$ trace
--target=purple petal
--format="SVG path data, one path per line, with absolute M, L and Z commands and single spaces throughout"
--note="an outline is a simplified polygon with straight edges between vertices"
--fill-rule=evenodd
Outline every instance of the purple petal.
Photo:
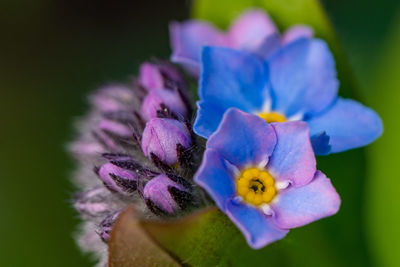
M 272 126 L 259 117 L 255 115 L 243 112 L 235 108 L 230 108 L 225 114 L 220 125 L 215 133 L 211 135 L 207 143 L 207 148 L 212 148 L 219 152 L 221 156 L 237 167 L 242 168 L 249 164 L 256 165 L 262 163 L 267 163 L 268 159 L 274 150 L 276 143 L 276 137 L 275 132 Z
M 268 59 L 277 52 L 278 52 L 281 47 L 282 47 L 281 40 L 279 33 L 274 33 L 276 34 L 272 34 L 266 38 L 264 40 L 258 48 L 253 53 L 264 59 Z
M 312 136 L 325 131 L 330 138 L 331 152 L 341 152 L 350 149 L 367 145 L 372 142 L 382 134 L 383 128 L 382 122 L 378 114 L 371 109 L 353 100 L 339 98 L 335 104 L 330 109 L 319 116 L 313 117 L 308 121 Z
M 278 226 L 283 229 L 289 229 L 305 225 L 317 220 L 337 213 L 339 209 L 341 200 L 335 189 L 332 185 L 330 180 L 322 172 L 317 171 L 313 180 L 307 185 L 298 188 L 292 187 L 280 193 L 276 202 L 272 204 L 272 208 L 274 211 L 275 221 Z
M 230 28 L 229 31 L 229 45 L 230 47 L 242 49 L 250 51 L 254 51 L 258 49 L 258 48 L 268 36 L 277 32 L 277 29 L 273 22 L 269 17 L 263 10 L 251 9 L 244 13 L 238 18 L 236 20 Z
M 207 191 L 207 192 L 213 199 L 221 210 L 224 211 L 226 210 L 225 203 L 226 205 L 227 200 L 233 198 L 235 190 L 235 187 L 233 183 L 233 174 L 226 162 L 220 154 L 216 151 L 212 149 L 207 149 L 204 154 L 202 163 L 194 177 L 194 181 Z
M 192 74 L 198 73 L 199 69 L 199 65 L 202 47 L 206 45 L 223 45 L 225 41 L 224 38 L 224 34 L 210 24 L 206 22 L 194 20 L 190 20 L 182 23 L 174 22 L 170 24 L 170 33 L 171 45 L 173 52 L 171 58 L 172 62 L 180 63 L 187 67 Z
M 269 170 L 275 179 L 282 181 L 290 181 L 294 187 L 302 186 L 308 184 L 313 179 L 316 168 L 316 160 L 310 140 L 309 129 L 305 122 L 297 121 L 296 122 L 274 123 L 272 125 L 276 132 L 277 139 L 277 143 L 268 165 Z
M 311 27 L 304 25 L 297 25 L 290 27 L 283 35 L 282 40 L 282 44 L 285 45 L 290 43 L 298 39 L 302 38 L 306 38 L 310 39 L 313 37 L 314 33 L 313 29 Z
M 229 201 L 227 204 L 226 213 L 232 221 L 240 230 L 244 235 L 248 244 L 254 249 L 258 249 L 263 247 L 275 241 L 282 239 L 290 231 L 280 229 L 274 224 L 273 219 L 265 215 L 259 210 L 251 206 L 248 206 L 241 203 L 237 203 L 233 201 Z
M 270 70 L 271 87 L 275 99 L 273 99 L 273 109 L 284 114 L 288 117 L 295 115 L 312 115 L 324 110 L 335 100 L 339 84 L 336 75 L 335 64 L 334 59 L 327 45 L 324 41 L 317 39 L 310 39 L 302 38 L 284 47 L 277 53 L 272 56 L 269 62 Z

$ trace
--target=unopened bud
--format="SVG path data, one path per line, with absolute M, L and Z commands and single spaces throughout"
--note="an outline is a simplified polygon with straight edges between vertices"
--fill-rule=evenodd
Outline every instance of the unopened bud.
M 161 110 L 163 105 L 169 109 L 172 112 L 179 118 L 186 118 L 188 114 L 188 111 L 184 102 L 181 96 L 177 90 L 173 89 L 157 89 L 149 92 L 143 101 L 141 108 L 141 113 L 143 117 L 146 121 L 157 117 L 157 111 Z
M 156 89 L 167 88 L 172 88 L 181 87 L 183 83 L 183 79 L 181 75 L 177 70 L 177 69 L 170 64 L 161 62 L 156 64 L 146 62 L 141 64 L 139 72 L 139 84 L 149 91 Z
M 160 118 L 156 118 L 148 121 L 143 132 L 141 147 L 144 153 L 147 157 L 151 159 L 153 154 L 162 162 L 168 165 L 172 165 L 178 161 L 178 152 L 179 147 L 185 148 L 189 148 L 192 143 L 191 136 L 187 127 L 184 123 L 178 121 L 173 119 Z
M 112 228 L 120 213 L 120 211 L 117 211 L 110 214 L 106 217 L 104 219 L 99 225 L 99 226 L 96 232 L 97 232 L 100 237 L 103 241 L 103 242 L 108 243 L 109 239 L 111 234 Z
M 75 200 L 74 205 L 75 209 L 79 211 L 82 215 L 90 217 L 96 217 L 103 216 L 109 213 L 112 208 L 112 201 L 110 197 L 110 192 L 102 186 L 83 192 L 79 193 L 75 196 Z
M 153 90 L 154 89 L 158 89 L 163 88 L 164 84 L 163 83 L 163 78 L 156 65 L 146 62 L 142 64 L 141 64 L 139 72 L 139 82 L 143 87 L 149 91 Z
M 126 194 L 128 195 L 134 192 L 137 188 L 138 176 L 136 172 L 124 169 L 115 165 L 111 163 L 106 163 L 98 169 L 98 174 L 100 178 L 103 182 L 106 187 L 110 190 L 122 194 Z
M 186 207 L 188 203 L 192 200 L 192 195 L 191 195 L 189 187 L 183 182 L 182 178 L 178 178 L 172 179 L 164 174 L 162 174 L 157 176 L 148 182 L 145 186 L 143 195 L 145 199 L 147 205 L 149 209 L 153 212 L 157 214 L 167 214 L 171 215 L 180 210 Z
M 115 136 L 118 136 L 123 138 L 127 138 L 132 137 L 133 133 L 133 130 L 132 130 L 127 126 L 119 122 L 111 120 L 105 119 L 104 119 L 99 122 L 98 127 L 100 129 L 105 132 Z
M 97 109 L 103 112 L 113 112 L 117 111 L 122 110 L 133 101 L 133 91 L 129 88 L 123 85 L 111 85 L 113 86 L 108 86 L 101 89 L 94 95 L 90 99 L 93 106 Z

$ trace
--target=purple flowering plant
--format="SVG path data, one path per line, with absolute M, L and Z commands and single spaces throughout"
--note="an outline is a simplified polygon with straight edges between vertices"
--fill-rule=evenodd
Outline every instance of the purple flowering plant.
M 297 24 L 281 35 L 265 11 L 250 9 L 237 18 L 225 33 L 206 22 L 193 20 L 170 25 L 172 51 L 171 61 L 180 64 L 189 76 L 185 75 L 178 66 L 166 61 L 145 62 L 141 64 L 138 76 L 128 84 L 114 84 L 103 87 L 90 96 L 91 112 L 77 123 L 78 137 L 69 147 L 78 164 L 74 182 L 83 190 L 74 197 L 74 206 L 84 219 L 77 240 L 83 250 L 96 254 L 100 265 L 118 266 L 127 262 L 114 254 L 115 248 L 123 245 L 136 253 L 128 266 L 137 266 L 142 260 L 161 265 L 160 259 L 146 252 L 159 251 L 164 264 L 176 266 L 187 261 L 196 267 L 196 262 L 167 245 L 169 229 L 182 225 L 182 232 L 206 228 L 227 219 L 222 225 L 222 232 L 234 225 L 238 228 L 252 249 L 259 249 L 286 236 L 290 229 L 300 227 L 338 212 L 341 200 L 330 180 L 317 167 L 315 154 L 326 154 L 339 152 L 369 144 L 382 133 L 382 124 L 378 115 L 372 110 L 355 101 L 337 97 L 339 82 L 336 76 L 335 61 L 326 43 L 320 39 L 313 38 L 313 30 L 307 26 Z M 181 234 L 186 239 L 200 240 L 219 237 L 197 236 Z M 198 87 L 190 91 L 188 83 L 199 76 Z M 128 219 L 130 227 L 141 225 L 138 230 L 124 228 Z M 214 221 L 204 220 L 210 214 Z M 198 95 L 196 112 L 193 105 Z

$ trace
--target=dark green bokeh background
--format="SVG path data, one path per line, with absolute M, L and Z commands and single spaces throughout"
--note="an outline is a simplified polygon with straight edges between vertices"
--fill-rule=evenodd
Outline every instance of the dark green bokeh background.
M 0 89 L 0 168 L 1 172 L 0 207 L 1 212 L 0 229 L 2 240 L 0 247 L 0 266 L 91 266 L 90 261 L 79 252 L 72 237 L 77 221 L 77 215 L 70 206 L 69 199 L 75 190 L 68 180 L 74 166 L 65 150 L 65 144 L 73 138 L 72 120 L 86 112 L 86 95 L 100 85 L 112 81 L 126 81 L 129 76 L 135 73 L 140 62 L 151 57 L 167 58 L 169 54 L 168 33 L 168 22 L 175 19 L 180 20 L 189 17 L 190 2 L 182 0 L 114 2 L 109 1 L 47 0 L 1 0 L 0 5 Z M 400 89 L 400 53 L 400 2 L 393 0 L 374 1 L 370 0 L 324 0 L 324 5 L 338 33 L 339 38 L 361 85 L 360 98 L 378 110 L 383 117 L 388 134 L 367 150 L 367 168 L 362 170 L 355 168 L 349 170 L 349 178 L 354 175 L 356 180 L 366 181 L 350 189 L 342 188 L 348 203 L 353 202 L 360 206 L 359 224 L 348 226 L 365 233 L 365 238 L 354 247 L 349 246 L 348 266 L 363 266 L 350 258 L 352 253 L 370 258 L 371 265 L 382 266 L 399 266 L 400 262 L 393 259 L 385 246 L 400 250 L 399 241 L 391 239 L 391 234 L 399 236 L 399 225 L 394 224 L 391 218 L 396 215 L 398 221 L 400 209 L 393 201 L 400 204 L 399 200 L 387 197 L 386 190 L 400 193 L 400 188 L 390 182 L 395 181 L 400 185 L 398 171 L 389 168 L 396 166 L 396 144 L 390 141 L 399 132 L 398 121 L 400 96 L 392 93 Z M 329 164 L 325 158 L 321 164 L 327 168 L 342 168 L 331 164 L 361 153 L 355 151 L 333 156 Z M 376 159 L 377 152 L 380 158 L 376 164 L 368 164 Z M 383 180 L 382 172 L 388 175 L 388 180 Z M 379 191 L 369 198 L 368 193 Z M 376 184 L 388 185 L 384 189 Z M 373 180 L 373 175 L 380 180 Z

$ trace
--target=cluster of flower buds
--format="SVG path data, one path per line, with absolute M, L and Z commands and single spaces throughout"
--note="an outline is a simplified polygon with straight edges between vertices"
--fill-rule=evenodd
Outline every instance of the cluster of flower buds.
M 201 202 L 196 196 L 195 188 L 192 181 L 193 169 L 200 164 L 193 155 L 197 148 L 190 121 L 192 114 L 192 108 L 183 78 L 174 66 L 166 62 L 141 64 L 139 76 L 131 85 L 113 85 L 102 88 L 90 98 L 92 109 L 88 116 L 78 123 L 79 139 L 71 144 L 71 150 L 78 160 L 79 170 L 75 181 L 86 190 L 76 195 L 74 206 L 90 226 L 84 228 L 96 232 L 104 243 L 108 242 L 112 227 L 120 212 L 130 204 L 138 205 L 138 210 L 144 213 L 137 216 L 153 217 L 179 216 Z
M 147 92 L 141 105 L 141 115 L 146 123 L 142 137 L 141 147 L 145 156 L 152 160 L 158 165 L 173 165 L 179 162 L 182 163 L 187 161 L 187 153 L 184 153 L 193 146 L 193 136 L 189 119 L 191 118 L 192 108 L 185 93 L 182 89 L 185 87 L 182 79 L 174 69 L 168 68 L 164 65 L 157 65 L 146 63 L 141 65 L 139 83 Z

